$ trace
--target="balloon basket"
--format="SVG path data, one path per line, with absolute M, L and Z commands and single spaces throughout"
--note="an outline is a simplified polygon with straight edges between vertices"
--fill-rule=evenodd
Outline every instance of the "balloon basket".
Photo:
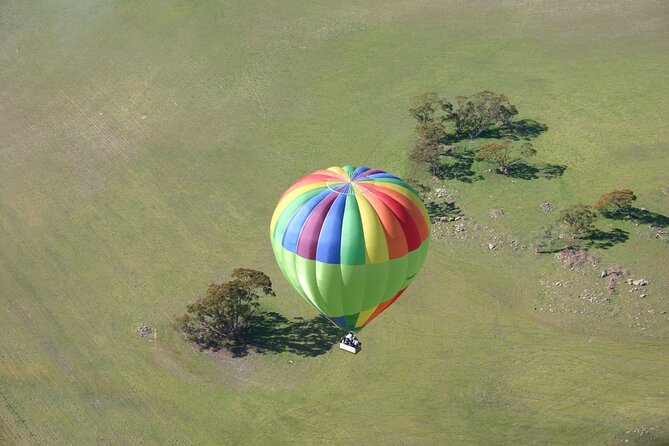
M 357 354 L 361 350 L 361 346 L 355 347 L 353 345 L 349 345 L 342 342 L 340 342 L 339 346 L 341 347 L 339 348 L 353 354 Z

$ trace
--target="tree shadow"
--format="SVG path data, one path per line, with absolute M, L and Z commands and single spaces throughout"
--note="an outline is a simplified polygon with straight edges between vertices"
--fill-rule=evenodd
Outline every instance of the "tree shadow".
M 524 163 L 517 163 L 510 167 L 509 172 L 507 176 L 517 179 L 529 180 L 538 178 L 539 169 L 531 165 Z
M 475 152 L 468 150 L 452 152 L 447 158 L 453 161 L 446 163 L 442 163 L 431 168 L 431 173 L 440 180 L 448 180 L 455 179 L 467 183 L 471 183 L 475 181 L 482 180 L 482 176 L 477 174 L 472 170 L 472 166 L 475 160 Z
M 667 228 L 669 225 L 669 217 L 664 215 L 643 209 L 632 207 L 627 213 L 622 212 L 611 215 L 607 215 L 608 218 L 619 220 L 631 220 L 642 224 L 646 224 L 663 228 Z
M 612 230 L 607 232 L 599 230 L 593 230 L 586 239 L 591 247 L 602 249 L 607 249 L 616 245 L 616 244 L 623 243 L 629 239 L 629 232 L 623 230 L 618 228 L 613 228 Z
M 548 130 L 548 126 L 533 119 L 524 119 L 513 122 L 507 126 L 491 127 L 487 129 L 479 135 L 480 138 L 491 139 L 510 139 L 515 141 L 520 140 L 530 140 L 537 137 Z
M 457 206 L 455 202 L 439 202 L 431 201 L 426 204 L 426 209 L 430 218 L 431 223 L 434 223 L 438 221 L 451 221 L 462 214 L 461 209 Z
M 541 177 L 543 178 L 552 179 L 563 175 L 567 168 L 566 166 L 553 164 L 544 164 L 537 166 L 530 165 L 526 163 L 521 162 L 510 167 L 509 172 L 507 175 L 513 178 L 527 180 L 537 179 Z
M 516 141 L 520 140 L 524 140 L 528 141 L 539 136 L 548 130 L 548 126 L 533 119 L 524 119 L 516 121 L 504 126 L 490 126 L 480 134 L 476 138 L 491 139 L 508 139 Z M 459 136 L 449 133 L 444 142 L 453 144 L 470 139 L 463 135 Z
M 242 339 L 233 344 L 224 346 L 236 357 L 243 357 L 248 355 L 251 350 L 261 354 L 268 354 L 288 352 L 301 356 L 318 356 L 327 353 L 339 339 L 342 331 L 321 315 L 307 320 L 297 316 L 291 320 L 276 312 L 262 312 L 254 317 L 249 329 L 245 333 Z
M 563 165 L 553 164 L 547 164 L 540 165 L 539 170 L 539 175 L 544 178 L 551 179 L 556 178 L 562 176 L 567 169 L 567 166 Z

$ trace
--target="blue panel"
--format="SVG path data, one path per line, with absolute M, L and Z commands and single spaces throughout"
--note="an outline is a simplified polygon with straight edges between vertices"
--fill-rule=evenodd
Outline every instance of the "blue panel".
M 287 225 L 282 238 L 282 246 L 291 252 L 297 252 L 297 245 L 300 233 L 305 222 L 313 210 L 325 197 L 334 192 L 330 189 L 326 189 L 303 204 L 293 215 Z
M 337 325 L 342 328 L 345 328 L 346 326 L 346 319 L 343 317 L 330 317 L 329 319 L 335 323 Z
M 316 256 L 317 261 L 334 264 L 340 263 L 341 241 L 343 217 L 349 185 L 347 185 L 338 196 L 330 208 L 322 226 L 318 241 Z
M 357 176 L 365 172 L 366 171 L 370 170 L 370 168 L 363 166 L 356 168 L 354 172 L 353 171 L 352 179 L 355 180 Z

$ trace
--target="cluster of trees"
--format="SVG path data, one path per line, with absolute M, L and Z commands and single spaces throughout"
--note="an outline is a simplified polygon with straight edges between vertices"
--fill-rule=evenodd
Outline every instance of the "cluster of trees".
M 469 96 L 457 96 L 452 102 L 434 92 L 428 92 L 413 98 L 413 105 L 408 111 L 417 121 L 416 129 L 417 133 L 409 148 L 409 159 L 416 164 L 427 164 L 433 172 L 438 168 L 442 156 L 451 154 L 459 147 L 448 144 L 449 140 L 457 141 L 466 137 L 471 140 L 480 136 L 487 130 L 493 127 L 500 128 L 511 126 L 513 117 L 518 114 L 516 107 L 510 103 L 506 96 L 486 90 Z M 525 143 L 515 154 L 511 154 L 512 142 L 507 140 L 500 143 L 494 143 L 484 146 L 480 160 L 498 164 L 500 173 L 508 173 L 510 166 L 534 155 L 536 151 Z
M 218 348 L 228 343 L 240 340 L 258 312 L 260 305 L 258 301 L 261 296 L 275 295 L 270 278 L 263 272 L 251 269 L 239 268 L 233 270 L 232 280 L 219 284 L 211 284 L 208 288 L 205 296 L 188 305 L 186 313 L 176 319 L 177 328 L 183 332 L 187 339 L 203 347 L 210 348 Z
M 604 194 L 597 200 L 593 206 L 578 204 L 572 206 L 565 209 L 560 212 L 559 221 L 569 232 L 573 238 L 580 238 L 587 237 L 594 229 L 594 224 L 597 218 L 596 211 L 604 217 L 616 217 L 623 214 L 629 215 L 633 203 L 637 197 L 630 189 L 623 189 L 612 191 Z
M 589 239 L 595 230 L 595 223 L 599 214 L 608 218 L 614 218 L 625 214 L 629 215 L 633 203 L 637 197 L 630 189 L 620 189 L 603 194 L 592 206 L 581 204 L 575 204 L 560 211 L 556 222 L 560 229 L 560 234 L 557 239 L 569 239 L 568 243 L 561 243 L 557 242 L 554 232 L 556 228 L 552 226 L 546 229 L 540 237 L 539 246 L 540 251 L 549 252 L 575 246 L 584 247 L 577 242 Z

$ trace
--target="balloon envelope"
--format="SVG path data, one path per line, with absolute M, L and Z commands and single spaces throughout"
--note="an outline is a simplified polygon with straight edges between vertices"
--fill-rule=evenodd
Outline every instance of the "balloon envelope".
M 320 170 L 300 179 L 281 196 L 273 215 L 270 227 L 270 238 L 277 262 L 284 275 L 302 297 L 338 326 L 347 330 L 358 331 L 387 308 L 404 292 L 421 268 L 427 252 L 430 227 L 428 214 L 416 191 L 398 177 L 383 171 L 362 167 L 344 166 Z

